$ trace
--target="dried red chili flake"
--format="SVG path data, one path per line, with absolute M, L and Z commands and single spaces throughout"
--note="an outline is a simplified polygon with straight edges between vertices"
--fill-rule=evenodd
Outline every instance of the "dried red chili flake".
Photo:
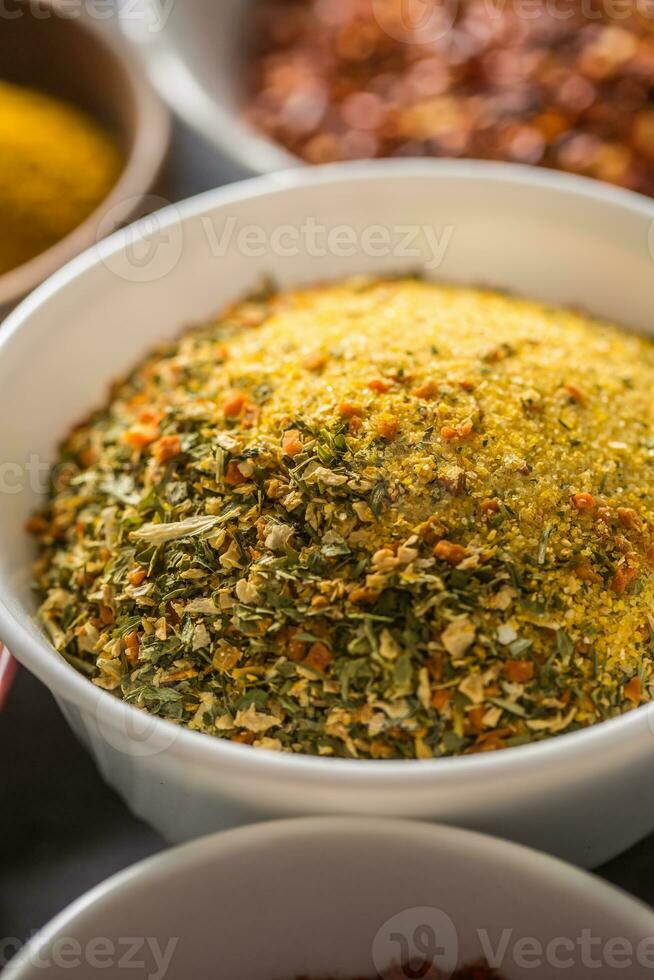
M 259 0 L 252 23 L 248 101 L 244 113 L 251 124 L 311 164 L 364 157 L 421 156 L 459 156 L 516 161 L 579 173 L 654 195 L 654 19 L 641 4 L 622 5 L 618 13 L 602 0 L 573 0 L 561 5 L 542 0 L 526 5 L 516 0 L 465 0 L 437 5 L 433 16 L 414 29 L 408 23 L 402 0 Z

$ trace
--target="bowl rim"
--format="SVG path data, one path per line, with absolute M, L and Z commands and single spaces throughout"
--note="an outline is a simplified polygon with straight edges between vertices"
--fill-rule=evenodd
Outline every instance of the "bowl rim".
M 476 831 L 437 823 L 389 817 L 349 816 L 310 816 L 265 821 L 216 832 L 164 850 L 133 864 L 102 881 L 69 904 L 33 936 L 5 968 L 6 980 L 20 980 L 30 968 L 31 957 L 40 953 L 60 934 L 75 936 L 74 925 L 79 916 L 92 911 L 99 915 L 122 899 L 128 900 L 132 889 L 146 879 L 151 887 L 170 885 L 180 870 L 218 864 L 223 856 L 246 858 L 258 850 L 297 841 L 318 843 L 324 849 L 340 839 L 361 839 L 366 843 L 377 841 L 391 847 L 408 839 L 431 855 L 456 853 L 483 872 L 484 862 L 500 860 L 504 866 L 527 875 L 561 891 L 571 892 L 595 910 L 604 908 L 610 916 L 616 906 L 646 935 L 654 935 L 654 910 L 619 887 L 587 871 L 530 847 Z
M 53 15 L 71 24 L 70 29 L 91 35 L 96 43 L 111 55 L 116 71 L 122 75 L 130 90 L 134 106 L 134 134 L 129 146 L 118 178 L 109 193 L 85 219 L 63 238 L 31 259 L 0 276 L 0 310 L 10 307 L 77 255 L 97 241 L 97 229 L 103 219 L 111 216 L 112 227 L 119 227 L 137 214 L 141 203 L 156 182 L 164 166 L 171 140 L 171 125 L 169 113 L 133 54 L 102 21 L 98 22 L 82 4 L 75 18 L 67 17 L 62 0 L 39 0 L 52 8 Z
M 181 760 L 217 763 L 241 775 L 278 775 L 297 783 L 324 783 L 331 778 L 340 784 L 386 788 L 390 783 L 417 788 L 432 784 L 436 777 L 451 785 L 533 771 L 535 766 L 556 766 L 564 753 L 566 763 L 614 753 L 645 735 L 654 743 L 654 701 L 587 728 L 495 752 L 427 759 L 366 759 L 314 756 L 302 753 L 287 753 L 230 742 L 149 714 L 152 724 L 150 738 Z M 523 165 L 471 160 L 381 160 L 331 164 L 262 176 L 210 190 L 157 212 L 159 231 L 193 219 L 217 208 L 265 196 L 379 178 L 408 179 L 415 177 L 466 181 L 483 179 L 491 184 L 507 184 L 605 204 L 639 218 L 649 219 L 654 229 L 654 200 L 595 180 Z M 103 723 L 124 734 L 143 721 L 143 711 L 96 686 L 58 655 L 43 636 L 37 640 L 11 615 L 0 592 L 0 633 L 7 647 L 56 695 L 95 717 L 101 710 Z M 103 241 L 101 257 L 97 249 L 86 249 L 29 295 L 6 319 L 0 332 L 0 360 L 15 335 L 30 328 L 32 318 L 49 298 L 82 280 L 85 274 L 148 232 L 150 225 L 137 223 L 117 231 Z
M 284 169 L 308 167 L 306 161 L 258 131 L 235 112 L 230 111 L 214 100 L 195 76 L 175 45 L 171 29 L 167 26 L 154 30 L 150 29 L 152 17 L 147 0 L 119 0 L 118 7 L 119 24 L 126 38 L 135 46 L 153 85 L 167 104 L 202 138 L 220 152 L 224 159 L 238 166 L 250 176 L 269 174 Z

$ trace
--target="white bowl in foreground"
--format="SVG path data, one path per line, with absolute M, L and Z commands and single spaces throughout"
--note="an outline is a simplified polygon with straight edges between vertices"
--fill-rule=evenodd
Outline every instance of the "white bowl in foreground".
M 318 818 L 262 824 L 204 838 L 139 864 L 104 883 L 65 910 L 29 944 L 5 972 L 6 980 L 28 980 L 101 976 L 106 980 L 120 980 L 130 963 L 151 980 L 187 980 L 201 977 L 216 980 L 294 980 L 298 977 L 390 977 L 389 967 L 414 957 L 433 962 L 446 980 L 453 970 L 484 956 L 508 980 L 548 980 L 560 976 L 578 980 L 623 975 L 635 980 L 649 976 L 654 968 L 654 912 L 617 890 L 558 861 L 500 840 L 451 828 L 404 822 L 353 818 Z M 423 975 L 409 967 L 399 976 L 414 977 Z
M 274 753 L 211 738 L 144 714 L 94 686 L 53 651 L 35 622 L 30 580 L 32 547 L 22 528 L 39 500 L 48 465 L 68 428 L 104 399 L 109 382 L 129 369 L 147 349 L 248 291 L 269 273 L 282 285 L 419 268 L 446 280 L 489 285 L 577 307 L 651 333 L 654 265 L 650 249 L 654 202 L 597 183 L 533 169 L 486 163 L 402 161 L 307 169 L 217 190 L 169 209 L 113 236 L 70 264 L 27 299 L 5 322 L 0 337 L 0 637 L 14 654 L 52 690 L 72 727 L 94 755 L 105 778 L 123 795 L 134 811 L 176 842 L 227 826 L 273 817 L 342 813 L 427 818 L 493 832 L 592 866 L 614 855 L 654 828 L 654 726 L 648 706 L 581 732 L 491 754 L 425 761 L 340 760 Z

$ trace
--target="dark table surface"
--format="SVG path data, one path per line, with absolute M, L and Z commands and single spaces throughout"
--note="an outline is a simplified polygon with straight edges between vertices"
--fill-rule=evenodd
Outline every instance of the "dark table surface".
M 0 967 L 33 932 L 85 891 L 112 874 L 167 846 L 157 833 L 135 818 L 115 793 L 103 783 L 93 763 L 71 733 L 48 691 L 22 668 L 0 720 Z M 179 126 L 176 132 L 170 181 L 171 199 L 179 199 L 224 182 L 227 175 L 209 149 Z M 599 870 L 598 874 L 654 906 L 654 834 Z

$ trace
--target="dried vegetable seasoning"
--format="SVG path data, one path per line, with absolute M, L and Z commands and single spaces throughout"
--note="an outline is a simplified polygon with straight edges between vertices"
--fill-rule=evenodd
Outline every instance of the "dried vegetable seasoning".
M 311 164 L 357 158 L 400 156 L 474 157 L 535 164 L 594 177 L 654 195 L 654 19 L 645 5 L 629 3 L 618 6 L 595 0 L 558 3 L 480 0 L 413 6 L 402 0 L 259 0 L 257 18 L 253 19 L 250 82 L 245 116 L 254 126 Z
M 136 706 L 205 733 L 270 749 L 348 757 L 418 758 L 492 750 L 568 732 L 620 714 L 651 698 L 654 582 L 654 347 L 650 341 L 574 313 L 488 292 L 402 279 L 345 283 L 244 301 L 149 357 L 113 389 L 110 404 L 66 438 L 48 506 L 30 525 L 41 543 L 36 579 L 42 598 L 40 617 L 56 649 L 97 684 Z

